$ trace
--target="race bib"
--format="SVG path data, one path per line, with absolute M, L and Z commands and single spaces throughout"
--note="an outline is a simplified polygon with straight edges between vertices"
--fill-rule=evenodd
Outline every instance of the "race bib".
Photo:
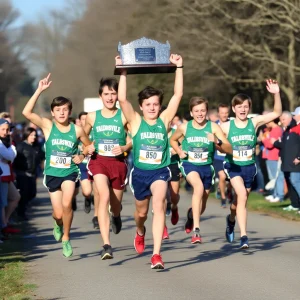
M 98 150 L 98 154 L 104 156 L 116 156 L 112 153 L 112 149 L 117 146 L 119 146 L 119 139 L 99 139 Z
M 248 146 L 242 146 L 233 149 L 233 159 L 234 161 L 243 162 L 251 161 L 253 156 L 254 150 L 252 147 L 250 150 Z
M 140 163 L 151 164 L 161 164 L 162 160 L 162 156 L 163 152 L 162 150 L 162 146 L 155 146 L 145 145 L 141 145 L 141 148 L 139 152 L 139 161 Z
M 204 151 L 207 149 L 195 147 L 189 147 L 188 154 L 188 161 L 192 163 L 203 163 L 207 162 L 208 158 L 208 151 Z
M 71 167 L 72 155 L 71 153 L 62 152 L 56 151 L 52 151 L 52 153 L 50 157 L 50 166 L 56 168 L 69 168 Z

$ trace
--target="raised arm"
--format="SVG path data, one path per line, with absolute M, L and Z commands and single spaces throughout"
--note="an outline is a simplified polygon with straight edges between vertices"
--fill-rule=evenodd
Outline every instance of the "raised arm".
M 277 81 L 270 79 L 266 81 L 267 85 L 267 89 L 274 97 L 274 105 L 273 112 L 264 115 L 260 115 L 252 119 L 253 124 L 256 129 L 260 126 L 270 122 L 274 120 L 279 117 L 282 113 L 282 106 L 280 94 L 280 89 L 278 84 Z
M 209 140 L 215 143 L 215 146 L 218 151 L 225 153 L 232 154 L 232 147 L 221 128 L 218 124 L 214 123 L 212 123 L 212 134 L 208 133 L 207 135 Z
M 22 113 L 25 117 L 27 119 L 37 126 L 41 128 L 42 130 L 47 128 L 52 125 L 51 121 L 45 118 L 40 117 L 38 114 L 32 112 L 38 99 L 42 92 L 50 87 L 52 81 L 49 81 L 50 76 L 50 72 L 47 77 L 39 81 L 39 84 L 37 89 L 25 106 L 22 112 Z
M 127 99 L 127 72 L 126 70 L 122 70 L 119 82 L 118 91 L 118 98 L 120 106 L 121 109 L 128 123 L 132 126 L 137 120 L 139 116 L 135 111 L 132 105 Z M 115 56 L 116 65 L 121 65 L 122 63 L 120 56 Z
M 176 54 L 171 54 L 170 58 L 170 62 L 176 65 L 177 67 L 176 71 L 175 72 L 174 93 L 167 107 L 162 113 L 160 117 L 163 119 L 165 124 L 169 124 L 174 117 L 177 112 L 179 105 L 183 95 L 183 60 L 181 56 Z

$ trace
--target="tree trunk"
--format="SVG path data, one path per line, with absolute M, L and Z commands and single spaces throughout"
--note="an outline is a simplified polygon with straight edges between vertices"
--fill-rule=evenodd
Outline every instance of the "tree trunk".
M 0 112 L 6 111 L 6 93 L 2 91 L 0 91 Z

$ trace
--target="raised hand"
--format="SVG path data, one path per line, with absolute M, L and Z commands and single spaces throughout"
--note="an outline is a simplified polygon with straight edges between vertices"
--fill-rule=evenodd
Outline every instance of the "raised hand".
M 53 81 L 49 81 L 49 79 L 51 75 L 51 73 L 49 73 L 47 77 L 39 81 L 38 88 L 40 91 L 41 92 L 45 90 L 50 87 L 50 86 L 52 82 Z
M 84 155 L 74 155 L 73 154 L 72 159 L 75 164 L 79 164 L 83 161 L 84 157 Z
M 267 80 L 266 81 L 267 85 L 266 87 L 269 92 L 273 94 L 275 94 L 279 93 L 280 89 L 277 81 L 275 80 L 269 79 Z
M 117 156 L 123 154 L 124 152 L 124 147 L 120 146 L 115 146 L 111 151 L 113 154 Z
M 183 66 L 183 60 L 181 56 L 177 54 L 171 54 L 170 57 L 170 62 L 174 64 L 179 67 Z
M 179 157 L 182 159 L 186 157 L 187 157 L 187 152 L 182 150 L 181 150 L 179 154 Z
M 116 56 L 115 59 L 115 65 L 122 65 L 123 64 L 120 56 Z
M 218 141 L 217 136 L 216 138 L 215 134 L 207 132 L 206 135 L 207 133 L 207 138 L 210 142 L 217 143 Z

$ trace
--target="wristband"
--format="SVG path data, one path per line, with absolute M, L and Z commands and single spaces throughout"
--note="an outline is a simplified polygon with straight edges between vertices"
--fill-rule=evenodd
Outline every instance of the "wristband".
M 177 68 L 184 68 L 183 64 L 182 66 L 177 66 Z
M 80 154 L 84 156 L 85 159 L 86 155 L 83 153 Z
M 217 144 L 219 146 L 221 146 L 223 144 L 222 140 L 218 139 Z

